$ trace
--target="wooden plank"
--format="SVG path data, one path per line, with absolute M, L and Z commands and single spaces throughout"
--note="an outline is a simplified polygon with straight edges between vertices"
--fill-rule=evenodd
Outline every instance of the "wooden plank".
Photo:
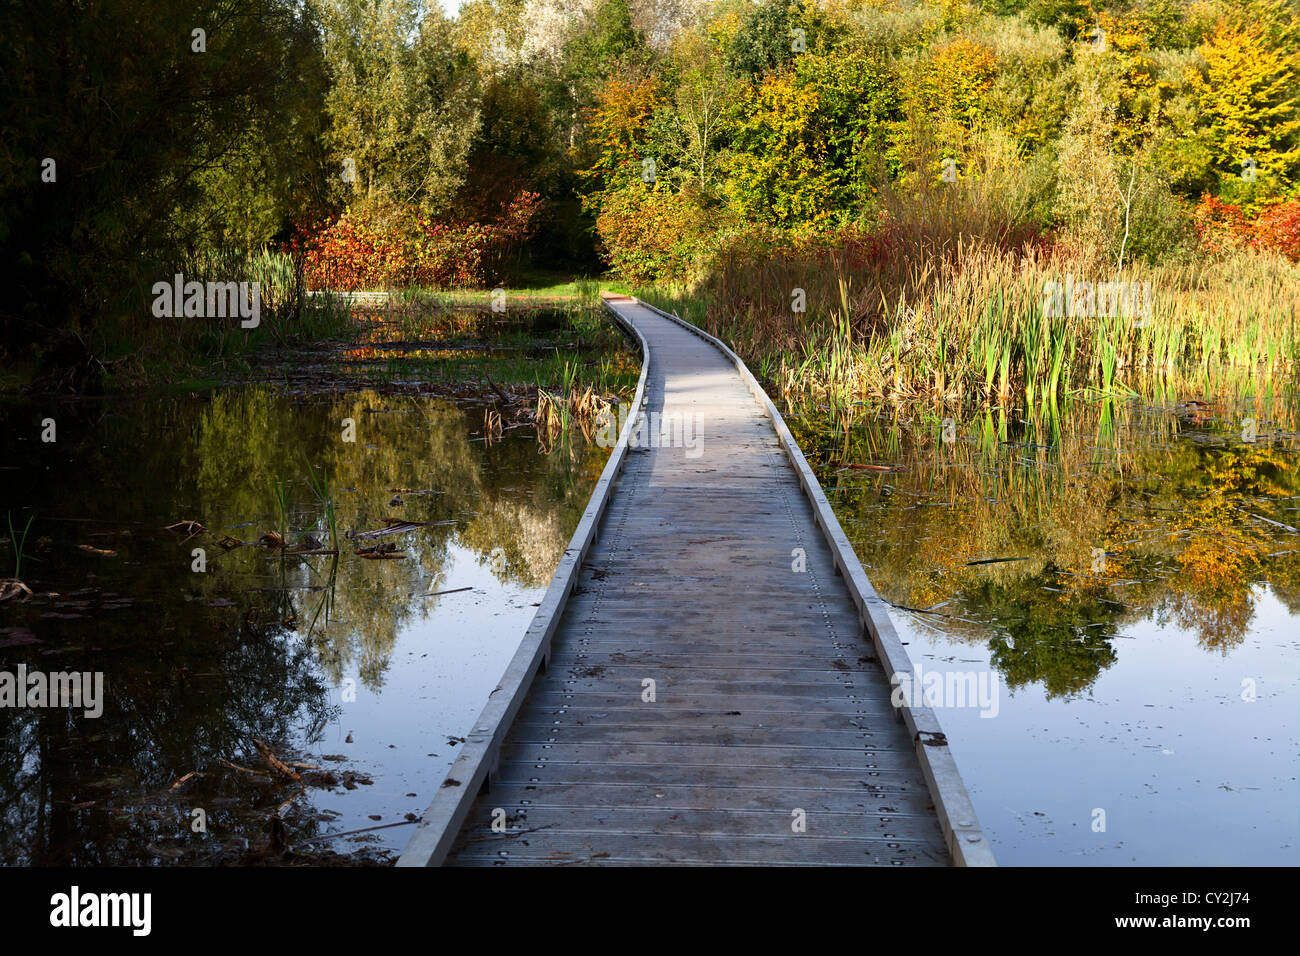
M 579 765 L 599 764 L 615 768 L 625 764 L 709 768 L 724 764 L 734 767 L 757 768 L 773 768 L 780 772 L 772 776 L 788 781 L 801 769 L 904 769 L 916 766 L 910 748 L 895 750 L 850 749 L 806 746 L 772 747 L 735 747 L 724 744 L 625 743 L 615 739 L 592 743 L 572 744 L 561 742 L 550 744 L 532 744 L 510 739 L 501 750 L 502 759 L 533 762 L 542 770 L 546 764 L 572 763 Z
M 775 790 L 780 791 L 798 788 L 851 790 L 855 792 L 929 794 L 926 785 L 914 766 L 842 769 L 825 767 L 804 768 L 797 776 L 780 777 L 761 767 L 723 765 L 710 768 L 706 775 L 694 766 L 647 764 L 625 764 L 605 766 L 582 766 L 572 763 L 554 763 L 541 774 L 535 760 L 502 760 L 495 782 L 543 787 L 551 784 L 645 786 L 706 786 L 720 788 L 738 788 L 759 791 Z
M 499 807 L 606 807 L 672 809 L 708 808 L 727 810 L 768 810 L 773 806 L 815 808 L 825 811 L 858 813 L 887 819 L 899 816 L 930 817 L 934 811 L 927 791 L 868 791 L 860 786 L 853 789 L 823 788 L 771 788 L 674 785 L 639 783 L 551 783 L 540 789 L 536 785 L 518 782 L 502 782 L 493 788 L 489 802 Z
M 754 809 L 736 809 L 617 806 L 491 806 L 492 800 L 480 801 L 464 827 L 467 837 L 465 844 L 508 845 L 526 836 L 532 844 L 551 843 L 559 836 L 594 835 L 689 835 L 700 839 L 726 837 L 789 839 L 842 840 L 864 845 L 862 849 L 880 849 L 879 844 L 907 843 L 933 849 L 933 815 L 868 814 L 859 807 L 828 809 L 791 802 L 788 791 L 768 793 L 768 806 Z M 796 820 L 801 829 L 795 833 Z
M 716 694 L 688 694 L 680 693 L 670 698 L 658 700 L 654 706 L 662 710 L 666 719 L 675 713 L 692 712 L 716 708 L 716 712 L 739 712 L 746 714 L 761 712 L 806 712 L 810 710 L 821 713 L 864 714 L 889 712 L 896 718 L 896 712 L 886 699 L 873 697 L 811 699 L 807 697 L 752 694 L 721 698 Z M 563 689 L 539 688 L 529 697 L 529 702 L 542 706 L 569 706 L 594 710 L 600 712 L 631 703 L 626 692 L 617 694 L 577 689 L 567 692 Z
M 568 692 L 593 692 L 597 690 L 616 695 L 621 692 L 626 699 L 633 700 L 641 698 L 644 679 L 655 679 L 655 701 L 652 707 L 663 703 L 696 699 L 736 702 L 755 697 L 774 698 L 812 703 L 820 701 L 853 700 L 871 694 L 872 688 L 865 682 L 841 681 L 851 675 L 836 675 L 836 683 L 821 681 L 796 683 L 773 680 L 716 679 L 705 676 L 677 676 L 667 671 L 639 676 L 604 675 L 584 678 L 573 677 L 563 680 L 559 689 Z
M 942 865 L 947 862 L 942 848 L 922 847 L 912 842 L 809 838 L 807 834 L 779 837 L 727 836 L 705 837 L 693 834 L 558 834 L 543 842 L 540 832 L 509 840 L 462 843 L 450 862 L 460 865 L 497 865 L 511 862 L 535 865 L 600 865 L 617 862 L 640 865 L 843 865 L 847 866 Z
M 829 710 L 789 709 L 709 710 L 680 707 L 671 709 L 671 724 L 674 728 L 728 726 L 739 729 L 750 728 L 779 727 L 791 730 L 854 729 L 896 733 L 905 737 L 907 733 L 897 722 L 893 709 L 885 702 L 867 701 L 865 706 L 837 713 Z M 645 706 L 619 707 L 606 704 L 586 707 L 571 707 L 572 700 L 546 704 L 534 696 L 518 711 L 517 723 L 553 724 L 557 720 L 617 726 L 666 725 L 662 710 L 649 711 Z

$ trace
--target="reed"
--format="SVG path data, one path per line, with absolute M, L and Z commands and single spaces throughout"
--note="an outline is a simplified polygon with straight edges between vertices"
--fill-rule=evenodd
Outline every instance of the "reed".
M 7 514 L 10 538 L 14 549 L 14 566 L 13 579 L 18 580 L 21 576 L 21 566 L 27 535 L 35 515 L 30 516 L 22 532 L 21 537 L 16 533 L 13 522 L 12 513 Z
M 271 479 L 270 485 L 272 494 L 277 506 L 277 526 L 276 530 L 282 540 L 287 541 L 289 531 L 288 526 L 288 521 L 290 494 L 290 482 L 288 478 L 282 476 Z
M 300 259 L 269 249 L 255 251 L 227 248 L 153 264 L 148 272 L 166 279 L 179 272 L 188 281 L 257 283 L 259 294 L 258 325 L 244 328 L 241 316 L 159 318 L 152 315 L 152 282 L 133 289 L 118 310 L 105 318 L 95 345 L 109 360 L 112 387 L 133 388 L 191 377 L 224 376 L 232 364 L 237 368 L 260 349 L 341 337 L 353 332 L 353 318 L 349 304 L 332 295 L 309 296 L 304 285 Z
M 306 462 L 309 486 L 315 498 L 324 511 L 327 526 L 330 532 L 331 548 L 338 550 L 337 520 L 328 474 L 323 469 L 318 475 L 309 462 Z
M 1300 267 L 1279 257 L 1250 252 L 1180 265 L 1131 264 L 1104 274 L 1070 251 L 1030 244 L 1014 247 L 985 238 L 934 241 L 923 238 L 894 244 L 887 255 L 856 259 L 830 255 L 724 262 L 695 289 L 657 287 L 635 291 L 640 297 L 679 314 L 727 341 L 779 391 L 801 391 L 832 407 L 863 400 L 874 404 L 926 402 L 960 405 L 1024 400 L 1029 406 L 1049 405 L 1074 390 L 1118 395 L 1164 388 L 1219 391 L 1290 380 L 1300 368 Z M 805 290 L 807 313 L 791 311 L 793 289 Z M 1060 284 L 1060 296 L 1053 299 L 1051 282 Z

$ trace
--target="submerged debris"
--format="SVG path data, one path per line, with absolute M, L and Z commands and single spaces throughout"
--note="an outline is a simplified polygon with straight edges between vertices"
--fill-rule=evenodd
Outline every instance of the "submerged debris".
M 395 543 L 390 542 L 359 549 L 354 553 L 358 556 L 368 559 L 403 559 L 407 557 L 406 553 L 398 551 Z
M 116 557 L 118 552 L 114 550 L 101 549 L 89 545 L 79 544 L 78 549 L 91 553 L 111 557 Z
M 207 529 L 202 524 L 197 521 L 191 520 L 181 520 L 165 527 L 165 529 L 176 533 L 185 535 L 184 541 L 188 541 L 192 538 L 206 533 Z
M 253 738 L 253 743 L 268 765 L 278 772 L 295 781 L 301 780 L 301 775 L 278 758 L 267 743 L 257 738 Z
M 0 603 L 15 598 L 25 600 L 32 596 L 32 591 L 21 581 L 14 578 L 0 580 Z

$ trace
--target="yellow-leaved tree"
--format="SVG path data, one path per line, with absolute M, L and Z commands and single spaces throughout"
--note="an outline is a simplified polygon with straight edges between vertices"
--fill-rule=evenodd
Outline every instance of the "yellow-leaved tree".
M 1297 81 L 1300 76 L 1300 46 L 1295 42 L 1298 30 L 1290 29 L 1280 38 L 1264 24 L 1220 21 L 1199 49 L 1206 65 L 1203 72 L 1194 71 L 1188 76 L 1207 124 L 1208 140 L 1223 187 L 1236 194 L 1240 183 L 1255 184 L 1244 192 L 1259 200 L 1294 191 L 1300 176 L 1300 111 L 1296 98 Z
M 587 144 L 595 159 L 590 168 L 580 171 L 581 175 L 594 185 L 596 192 L 587 196 L 584 201 L 588 208 L 598 207 L 604 194 L 639 178 L 650 183 L 657 182 L 657 176 L 643 175 L 642 161 L 647 127 L 651 118 L 664 101 L 657 82 L 650 78 L 634 79 L 611 77 L 597 94 L 597 106 L 590 111 L 590 133 Z

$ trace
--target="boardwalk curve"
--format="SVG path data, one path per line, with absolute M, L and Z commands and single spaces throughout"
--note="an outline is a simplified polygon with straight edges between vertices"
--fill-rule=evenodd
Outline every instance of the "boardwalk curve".
M 399 865 L 756 865 L 993 865 L 994 861 L 935 715 L 929 707 L 892 706 L 890 675 L 911 675 L 912 663 L 783 419 L 740 360 L 722 343 L 678 318 L 630 297 L 605 296 L 605 307 L 639 344 L 644 362 L 632 409 L 590 502 L 524 640 L 399 860 Z

